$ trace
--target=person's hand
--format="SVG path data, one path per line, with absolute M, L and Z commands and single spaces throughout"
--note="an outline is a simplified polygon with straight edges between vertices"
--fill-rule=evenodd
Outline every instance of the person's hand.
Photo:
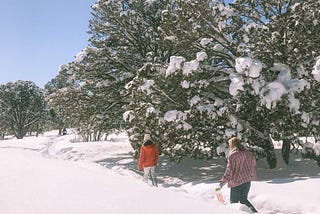
M 219 182 L 219 183 L 218 187 L 215 188 L 215 192 L 217 192 L 221 190 L 221 189 L 224 185 L 224 183 L 223 182 Z

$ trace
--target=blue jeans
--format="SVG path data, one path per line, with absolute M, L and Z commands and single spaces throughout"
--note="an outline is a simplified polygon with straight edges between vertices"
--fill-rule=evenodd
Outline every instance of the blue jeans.
M 143 167 L 144 171 L 143 181 L 144 180 L 146 182 L 148 182 L 148 178 L 150 178 L 152 182 L 152 185 L 157 186 L 157 180 L 155 174 L 155 166 L 150 166 L 152 167 Z
M 253 212 L 257 212 L 257 211 L 254 207 L 249 201 L 247 198 L 248 196 L 249 191 L 251 186 L 251 182 L 247 182 L 238 186 L 234 187 L 231 188 L 230 197 L 230 203 L 239 203 L 244 204 L 250 208 Z

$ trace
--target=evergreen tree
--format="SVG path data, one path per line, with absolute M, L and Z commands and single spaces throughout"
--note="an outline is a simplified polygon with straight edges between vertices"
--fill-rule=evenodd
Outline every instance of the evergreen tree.
M 170 59 L 170 65 L 161 63 L 157 64 L 147 63 L 130 84 L 129 90 L 135 99 L 129 105 L 127 115 L 124 117 L 130 121 L 130 132 L 136 132 L 136 138 L 130 139 L 139 146 L 139 137 L 145 128 L 148 132 L 152 131 L 162 150 L 174 160 L 179 161 L 183 156 L 190 155 L 197 158 L 208 158 L 215 155 L 215 148 L 226 139 L 224 130 L 230 126 L 227 119 L 227 104 L 224 100 L 231 97 L 228 92 L 229 74 L 228 68 L 232 68 L 238 40 L 232 43 L 229 33 L 222 30 L 223 25 L 229 17 L 229 13 L 225 13 L 228 8 L 224 11 L 219 11 L 219 5 L 211 1 L 192 2 L 188 1 L 176 1 L 170 6 L 161 12 L 163 22 L 160 27 L 163 38 L 173 48 L 171 52 L 177 56 Z M 170 114 L 174 114 L 174 119 L 167 119 Z M 149 85 L 151 90 L 142 90 Z M 174 70 L 172 74 L 167 70 Z M 154 113 L 149 112 L 152 108 Z M 211 15 L 215 11 L 214 17 Z M 147 120 L 144 119 L 148 115 Z
M 71 121 L 70 112 L 67 112 L 69 105 L 64 102 L 61 98 L 65 96 L 64 92 L 66 88 L 73 86 L 69 81 L 70 75 L 68 75 L 68 72 L 71 66 L 72 65 L 64 65 L 60 66 L 58 75 L 53 79 L 46 84 L 45 87 L 46 100 L 48 101 L 49 113 L 51 123 L 50 126 L 51 129 L 59 129 L 59 135 L 61 135 L 63 129 L 72 125 Z
M 299 143 L 298 136 L 304 136 L 303 117 L 305 111 L 310 112 L 305 108 L 312 100 L 306 101 L 305 97 L 315 97 L 308 94 L 315 92 L 306 89 L 315 83 L 310 76 L 311 69 L 315 62 L 315 57 L 319 55 L 319 37 L 315 36 L 319 33 L 319 9 L 319 2 L 313 1 L 251 1 L 242 0 L 235 1 L 232 5 L 239 17 L 248 21 L 248 24 L 244 26 L 244 34 L 246 37 L 245 47 L 250 50 L 249 55 L 262 61 L 265 67 L 261 74 L 260 80 L 255 82 L 263 85 L 265 81 L 272 82 L 281 82 L 286 90 L 284 94 L 283 99 L 271 108 L 266 108 L 263 104 L 264 101 L 256 96 L 242 94 L 240 103 L 249 103 L 251 104 L 242 106 L 239 117 L 245 118 L 249 115 L 254 115 L 250 121 L 250 118 L 245 119 L 250 122 L 251 126 L 257 127 L 257 130 L 266 130 L 265 138 L 270 135 L 274 140 L 283 140 L 283 147 L 282 149 L 284 161 L 288 163 L 290 149 L 296 147 L 294 145 Z M 296 84 L 302 86 L 301 90 L 290 90 L 290 84 Z M 292 82 L 282 81 L 284 77 Z M 265 93 L 271 92 L 266 90 Z
M 170 0 L 148 1 L 139 0 L 115 1 L 100 0 L 93 7 L 93 17 L 90 23 L 90 45 L 78 54 L 75 61 L 66 65 L 65 73 L 69 84 L 54 93 L 53 100 L 56 106 L 62 106 L 75 123 L 89 136 L 94 132 L 100 133 L 117 128 L 118 121 L 125 120 L 131 143 L 138 154 L 143 134 L 151 132 L 161 151 L 176 161 L 187 155 L 197 158 L 209 158 L 215 155 L 217 146 L 225 141 L 231 136 L 236 135 L 256 153 L 257 158 L 266 158 L 271 168 L 277 166 L 272 139 L 283 140 L 283 158 L 288 164 L 289 152 L 293 146 L 300 143 L 298 137 L 317 132 L 319 126 L 316 94 L 318 90 L 318 83 L 310 73 L 319 54 L 318 24 L 319 20 L 319 3 L 311 0 L 305 1 L 265 1 L 237 0 L 232 2 L 207 0 L 201 1 L 178 1 Z
M 45 100 L 43 91 L 32 82 L 28 81 L 19 81 L 12 83 L 10 82 L 6 84 L 0 86 L 0 111 L 1 121 L 5 121 L 9 126 L 10 130 L 18 139 L 22 139 L 28 132 L 39 132 L 43 126 L 47 118 L 47 108 Z
M 166 61 L 170 55 L 170 48 L 162 38 L 158 28 L 161 23 L 161 13 L 170 1 L 158 1 L 151 3 L 143 1 L 99 1 L 92 7 L 93 11 L 93 17 L 90 23 L 90 33 L 92 36 L 90 39 L 90 46 L 86 48 L 79 54 L 68 71 L 70 78 L 73 82 L 74 86 L 69 86 L 63 91 L 61 95 L 54 97 L 57 99 L 62 99 L 62 97 L 70 97 L 74 105 L 68 108 L 68 112 L 73 112 L 72 117 L 79 119 L 78 124 L 94 129 L 102 129 L 106 132 L 122 126 L 122 115 L 125 110 L 125 106 L 132 101 L 131 94 L 126 91 L 125 85 L 135 77 L 138 70 L 148 61 L 156 62 L 161 61 Z M 79 115 L 80 111 L 84 114 Z M 62 103 L 68 103 L 66 100 Z

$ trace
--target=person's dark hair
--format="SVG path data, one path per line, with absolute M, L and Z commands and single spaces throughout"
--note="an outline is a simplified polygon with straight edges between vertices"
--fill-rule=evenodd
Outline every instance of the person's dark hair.
M 150 140 L 147 140 L 146 143 L 145 141 L 143 145 L 145 146 L 152 145 L 154 143 Z
M 241 144 L 237 138 L 238 137 L 233 137 L 228 141 L 231 142 L 239 151 L 243 151 L 247 149 Z

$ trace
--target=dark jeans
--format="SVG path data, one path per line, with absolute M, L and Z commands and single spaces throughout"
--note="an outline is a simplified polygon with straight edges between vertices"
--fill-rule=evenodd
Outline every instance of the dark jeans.
M 247 205 L 253 212 L 257 212 L 257 211 L 251 203 L 247 199 L 249 191 L 251 186 L 251 182 L 247 182 L 238 186 L 234 187 L 231 188 L 230 199 L 230 203 L 239 203 Z

